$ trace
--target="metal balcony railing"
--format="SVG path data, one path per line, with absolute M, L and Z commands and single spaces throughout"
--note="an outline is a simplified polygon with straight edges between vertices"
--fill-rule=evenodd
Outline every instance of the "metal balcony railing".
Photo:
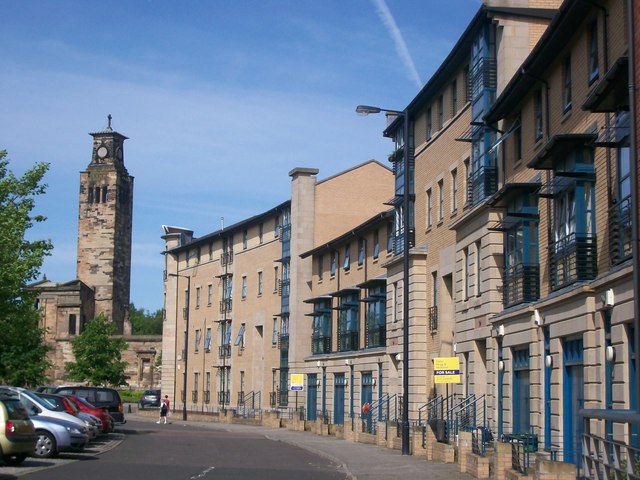
M 233 253 L 234 252 L 230 251 L 228 252 L 224 252 L 221 254 L 220 261 L 222 266 L 229 265 L 233 263 Z
M 232 311 L 232 298 L 225 298 L 220 301 L 220 313 L 227 313 Z
M 366 348 L 370 348 L 381 347 L 385 346 L 386 342 L 386 329 L 385 325 L 377 325 L 367 329 L 366 342 Z
M 437 306 L 433 306 L 428 309 L 429 327 L 431 333 L 433 334 L 437 332 L 438 328 L 438 308 Z
M 550 270 L 550 285 L 553 290 L 559 289 L 576 281 L 590 280 L 596 277 L 597 273 L 597 241 L 595 235 L 578 235 L 573 233 L 549 245 Z
M 276 394 L 279 392 L 275 391 L 273 391 L 269 393 L 269 403 L 271 408 L 275 408 L 277 405 L 277 399 L 278 395 Z
M 229 344 L 225 344 L 227 345 L 222 345 L 218 347 L 219 358 L 227 358 L 231 356 L 231 345 Z
M 497 167 L 485 164 L 480 166 L 476 171 L 472 172 L 469 177 L 467 197 L 469 204 L 474 205 L 494 194 L 497 190 L 498 182 L 498 171 Z
M 219 391 L 218 394 L 218 403 L 221 405 L 229 405 L 230 401 L 230 391 L 228 390 L 226 391 Z
M 339 351 L 343 352 L 346 351 L 353 351 L 359 349 L 359 331 L 349 332 L 339 334 Z
M 632 223 L 631 198 L 626 198 L 619 203 L 612 206 L 609 210 L 609 249 L 610 261 L 612 265 L 620 263 L 630 258 L 632 254 Z
M 323 335 L 312 335 L 312 354 L 323 354 L 330 353 L 331 351 L 332 337 Z
M 289 335 L 288 333 L 286 334 L 279 334 L 278 337 L 278 349 L 283 350 L 288 350 L 289 348 Z
M 197 403 L 198 401 L 198 390 L 193 390 L 192 393 L 192 401 L 193 403 Z
M 540 269 L 538 264 L 532 264 L 528 265 L 522 264 L 519 264 L 505 268 L 503 287 L 504 291 L 504 303 L 506 307 L 512 306 L 524 302 L 532 302 L 538 300 L 540 296 L 540 278 L 539 280 Z
M 203 400 L 204 404 L 209 404 L 210 402 L 210 394 L 211 394 L 210 390 L 205 390 L 203 393 Z

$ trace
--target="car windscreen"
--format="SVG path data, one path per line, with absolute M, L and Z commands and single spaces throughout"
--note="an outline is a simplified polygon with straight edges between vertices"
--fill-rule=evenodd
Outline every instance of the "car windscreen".
M 7 410 L 9 420 L 28 420 L 29 416 L 27 411 L 21 402 L 17 399 L 8 399 L 2 400 Z

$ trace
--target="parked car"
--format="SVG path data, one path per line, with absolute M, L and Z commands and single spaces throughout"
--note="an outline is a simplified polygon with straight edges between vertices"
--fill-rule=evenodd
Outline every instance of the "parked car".
M 122 401 L 119 394 L 115 389 L 104 387 L 82 386 L 64 386 L 57 387 L 55 393 L 62 394 L 70 394 L 85 399 L 91 404 L 97 407 L 102 407 L 107 408 L 108 412 L 113 418 L 116 424 L 122 424 L 126 423 L 124 416 Z
M 30 416 L 42 414 L 43 416 L 57 418 L 74 423 L 79 428 L 87 429 L 85 422 L 79 418 L 69 414 L 64 408 L 60 411 L 50 403 L 42 399 L 35 393 L 20 387 L 0 386 L 0 392 L 7 392 L 16 394 L 26 409 L 29 415 Z
M 41 392 L 36 394 L 41 399 L 51 404 L 51 405 L 55 411 L 66 411 L 67 413 L 84 421 L 88 429 L 89 440 L 93 440 L 103 428 L 100 419 L 86 412 L 82 412 L 69 400 L 65 396 L 57 394 L 43 393 Z
M 32 451 L 33 457 L 44 458 L 48 458 L 56 456 L 62 452 L 75 452 L 82 451 L 89 440 L 85 427 L 80 428 L 75 424 L 64 420 L 43 416 L 38 414 L 30 417 L 34 425 L 37 438 L 36 446 Z
M 145 390 L 143 394 L 139 400 L 139 408 L 142 409 L 149 407 L 158 408 L 160 407 L 161 397 L 161 390 Z
M 79 410 L 93 415 L 100 419 L 102 424 L 102 433 L 109 433 L 113 431 L 114 427 L 114 423 L 113 419 L 109 414 L 107 409 L 96 407 L 84 399 L 70 394 L 63 395 L 76 406 Z
M 29 418 L 28 412 L 18 398 L 14 395 L 1 394 L 0 397 L 0 455 L 5 464 L 10 465 L 17 465 L 23 462 L 25 458 L 33 453 L 37 440 L 35 428 L 33 423 Z

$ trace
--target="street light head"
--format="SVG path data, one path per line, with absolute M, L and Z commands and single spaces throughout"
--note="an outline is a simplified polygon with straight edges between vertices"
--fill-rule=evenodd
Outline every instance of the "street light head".
M 356 113 L 360 115 L 365 116 L 371 114 L 375 114 L 379 113 L 383 110 L 382 109 L 378 107 L 369 106 L 365 105 L 358 105 L 356 108 Z

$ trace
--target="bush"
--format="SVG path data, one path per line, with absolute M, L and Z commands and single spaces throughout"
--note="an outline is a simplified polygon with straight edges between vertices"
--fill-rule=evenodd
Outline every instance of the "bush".
M 137 403 L 144 392 L 140 390 L 132 390 L 126 389 L 128 390 L 118 390 L 123 403 Z

